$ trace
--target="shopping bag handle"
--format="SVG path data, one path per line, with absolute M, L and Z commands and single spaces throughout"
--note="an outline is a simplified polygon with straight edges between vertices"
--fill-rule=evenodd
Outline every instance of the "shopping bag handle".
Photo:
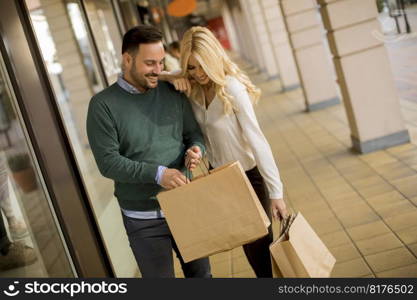
M 280 237 L 284 235 L 288 237 L 289 230 L 291 226 L 297 215 L 297 213 L 290 213 L 286 218 L 282 219 L 281 223 L 280 224 Z
M 202 157 L 201 160 L 201 162 L 203 162 L 205 169 L 206 167 L 206 172 L 204 172 L 204 170 L 201 165 L 201 163 L 200 162 L 199 167 L 203 174 L 204 175 L 206 176 L 209 175 L 209 168 L 204 159 L 204 157 Z M 186 177 L 191 183 L 192 179 L 192 171 L 190 171 L 191 162 L 189 162 L 190 163 L 186 166 L 185 175 Z

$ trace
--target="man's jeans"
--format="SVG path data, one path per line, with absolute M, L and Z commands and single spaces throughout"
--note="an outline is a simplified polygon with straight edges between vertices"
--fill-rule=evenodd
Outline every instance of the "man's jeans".
M 130 244 L 132 250 L 140 270 L 143 278 L 175 278 L 172 249 L 174 249 L 183 269 L 184 276 L 188 278 L 194 277 L 203 278 L 211 278 L 211 272 L 208 258 L 202 258 L 186 263 L 183 260 L 175 242 L 165 219 L 164 218 L 156 219 L 139 219 L 127 217 L 122 213 L 123 220 Z

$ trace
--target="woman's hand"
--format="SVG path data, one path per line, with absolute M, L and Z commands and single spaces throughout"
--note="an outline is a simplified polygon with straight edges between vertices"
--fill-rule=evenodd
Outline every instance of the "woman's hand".
M 162 71 L 158 76 L 160 80 L 169 82 L 174 86 L 176 90 L 184 93 L 188 96 L 190 95 L 191 91 L 191 84 L 190 80 L 186 78 L 181 76 L 181 72 L 172 72 Z
M 188 96 L 191 90 L 191 85 L 190 81 L 186 78 L 175 78 L 168 81 L 172 84 L 173 84 L 176 90 L 184 93 Z
M 273 217 L 277 220 L 281 220 L 286 218 L 288 217 L 288 213 L 285 202 L 282 198 L 280 199 L 271 199 L 271 208 Z

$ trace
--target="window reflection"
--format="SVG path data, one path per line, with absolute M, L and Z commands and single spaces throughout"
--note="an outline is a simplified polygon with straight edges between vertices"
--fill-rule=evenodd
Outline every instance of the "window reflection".
M 26 0 L 33 26 L 57 101 L 59 109 L 87 191 L 99 227 L 116 274 L 122 277 L 131 277 L 136 275 L 137 267 L 125 234 L 117 201 L 113 195 L 113 182 L 99 174 L 86 135 L 85 127 L 89 101 L 93 95 L 104 88 L 104 84 L 100 80 L 101 76 L 97 69 L 97 59 L 93 51 L 79 1 L 59 0 Z M 84 1 L 95 42 L 106 73 L 107 81 L 111 83 L 116 80 L 120 70 L 121 35 L 118 29 L 110 1 Z
M 57 226 L 47 197 L 42 188 L 25 134 L 17 114 L 14 109 L 14 98 L 7 80 L 5 69 L 0 56 L 0 212 L 0 277 L 73 277 L 73 272 Z
M 120 59 L 121 43 L 121 35 L 118 29 L 117 21 L 114 14 L 110 0 L 86 0 L 84 1 L 89 21 L 91 25 L 94 36 L 106 74 L 109 84 L 114 83 L 117 79 L 118 74 L 121 72 L 121 63 Z

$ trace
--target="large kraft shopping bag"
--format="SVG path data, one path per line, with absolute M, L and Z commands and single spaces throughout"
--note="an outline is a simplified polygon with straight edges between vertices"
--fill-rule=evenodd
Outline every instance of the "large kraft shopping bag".
M 280 237 L 270 245 L 270 252 L 271 252 L 274 277 L 316 278 L 323 277 L 329 277 L 336 261 L 334 257 L 300 212 L 294 216 L 290 217 L 290 221 L 282 230 Z
M 210 175 L 202 176 L 183 186 L 158 194 L 157 198 L 181 254 L 185 262 L 190 261 L 234 248 L 258 239 L 267 234 L 270 222 L 259 200 L 239 162 L 235 162 L 210 171 Z

